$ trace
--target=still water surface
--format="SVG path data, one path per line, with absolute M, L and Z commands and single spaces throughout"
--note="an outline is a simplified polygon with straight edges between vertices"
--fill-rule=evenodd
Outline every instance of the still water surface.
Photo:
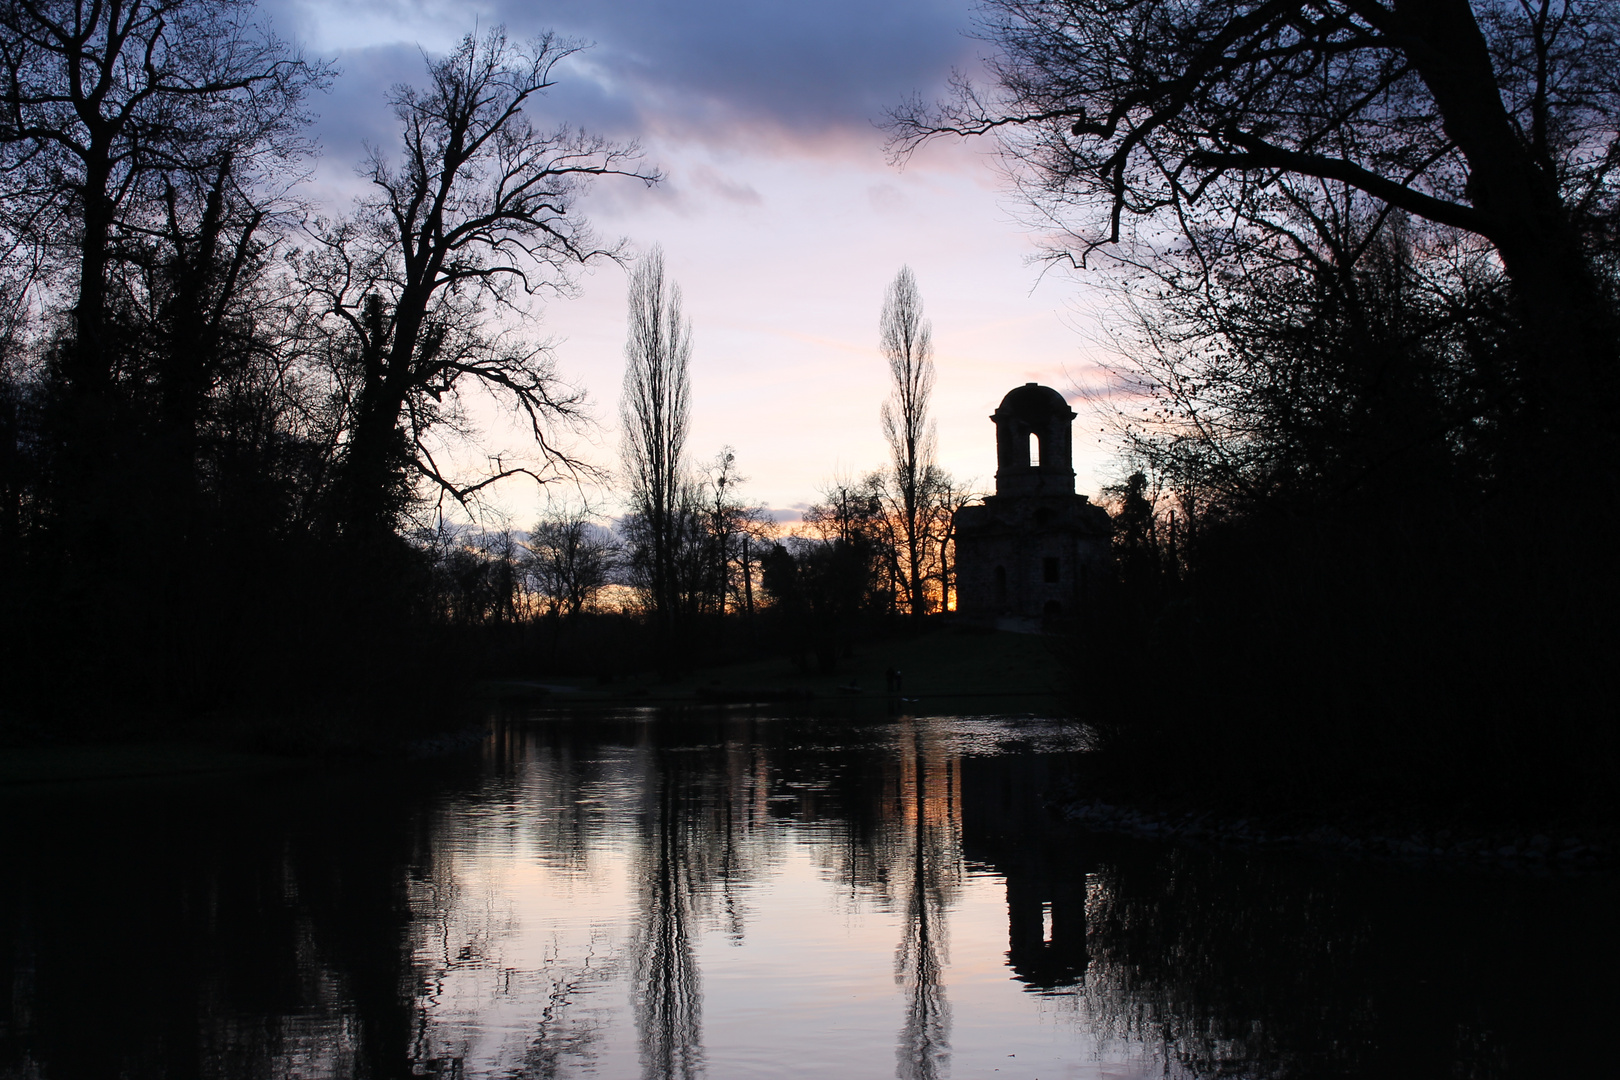
M 155 1077 L 898 1077 L 1097 1078 L 1237 1076 L 1587 1077 L 1613 1069 L 1616 890 L 1612 879 L 1542 880 L 1428 872 L 1109 840 L 1056 827 L 1040 803 L 1072 755 L 1066 731 L 1049 721 L 980 716 L 860 721 L 731 712 L 646 713 L 504 717 L 478 752 L 408 766 L 12 793 L 0 804 L 6 885 L 0 892 L 0 1078 Z

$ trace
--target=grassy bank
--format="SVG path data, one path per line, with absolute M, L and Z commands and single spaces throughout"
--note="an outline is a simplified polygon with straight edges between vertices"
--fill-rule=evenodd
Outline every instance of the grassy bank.
M 932 702 L 1006 699 L 1021 711 L 1061 709 L 1069 682 L 1060 641 L 1039 636 L 943 627 L 912 635 L 900 635 L 857 643 L 830 674 L 806 669 L 785 656 L 696 669 L 676 679 L 646 672 L 606 681 L 565 677 L 489 681 L 485 685 L 489 693 L 505 697 L 535 696 L 567 701 L 663 703 L 770 701 Z M 900 674 L 899 690 L 890 690 L 886 673 L 892 670 Z

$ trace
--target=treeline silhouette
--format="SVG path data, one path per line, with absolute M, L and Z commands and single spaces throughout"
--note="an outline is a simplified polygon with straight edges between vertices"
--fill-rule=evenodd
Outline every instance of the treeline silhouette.
M 547 35 L 519 45 L 495 29 L 427 62 L 423 85 L 394 87 L 387 98 L 401 133 L 396 151 L 374 150 L 359 169 L 367 191 L 344 215 L 315 217 L 296 195 L 310 158 L 308 100 L 333 74 L 271 35 L 248 2 L 140 0 L 131 4 L 10 4 L 1 9 L 0 169 L 5 187 L 0 284 L 0 641 L 8 722 L 61 731 L 53 716 L 100 722 L 313 700 L 384 710 L 456 683 L 474 642 L 457 628 L 505 618 L 459 545 L 443 543 L 441 506 L 471 507 L 501 479 L 567 477 L 579 468 L 560 439 L 578 420 L 582 394 L 559 380 L 546 347 L 522 335 L 531 296 L 568 293 L 578 266 L 620 253 L 595 239 L 575 205 L 595 177 L 657 178 L 635 151 L 566 127 L 543 131 L 527 118 L 576 44 Z M 477 397 L 491 397 L 533 430 L 533 450 L 457 471 L 449 462 L 484 459 L 468 411 Z
M 688 463 L 690 320 L 684 316 L 680 288 L 666 275 L 662 250 L 655 247 L 635 266 L 629 292 L 630 324 L 621 404 L 622 454 L 630 513 L 622 520 L 622 563 L 642 614 L 653 628 L 658 667 L 676 672 L 704 654 L 724 656 L 728 615 L 743 615 L 755 649 L 767 639 L 794 655 L 801 666 L 832 672 L 857 637 L 885 623 L 893 630 L 903 612 L 914 630 L 951 606 L 953 513 L 971 497 L 970 490 L 937 465 L 928 408 L 934 380 L 930 326 L 910 268 L 902 268 L 888 289 L 879 320 L 879 346 L 890 367 L 891 393 L 878 412 L 890 452 L 888 465 L 856 479 L 837 478 L 823 489 L 823 501 L 807 509 L 802 529 L 784 536 L 764 509 L 741 501 L 734 454 L 728 446 L 708 466 L 694 470 Z
M 762 509 L 742 503 L 729 449 L 704 470 L 685 467 L 686 330 L 657 248 L 636 263 L 631 307 L 654 332 L 638 352 L 657 377 L 633 395 L 635 363 L 627 368 L 625 430 L 649 416 L 648 469 L 629 468 L 631 512 L 611 529 L 591 510 L 559 499 L 527 530 L 446 524 L 480 520 L 491 485 L 524 478 L 562 490 L 603 475 L 568 450 L 585 395 L 559 378 L 546 344 L 526 334 L 538 299 L 568 295 L 582 265 L 629 256 L 621 243 L 601 243 L 578 212 L 580 196 L 600 177 L 658 182 L 635 148 L 529 119 L 577 44 L 549 34 L 518 44 L 497 28 L 426 61 L 424 81 L 388 91 L 399 140 L 358 163 L 364 192 L 346 212 L 322 215 L 300 201 L 299 182 L 310 167 L 310 100 L 335 74 L 271 35 L 249 2 L 148 0 L 113 6 L 67 1 L 0 6 L 0 249 L 0 574 L 2 722 L 15 735 L 176 725 L 178 717 L 313 710 L 306 735 L 363 712 L 437 724 L 453 693 L 479 674 L 570 673 L 605 677 L 787 648 L 831 666 L 855 627 L 947 606 L 949 511 L 964 493 L 928 460 L 914 460 L 903 493 L 876 475 L 861 484 L 863 524 L 779 545 Z M 477 401 L 492 400 L 533 436 L 528 452 L 489 453 L 471 417 Z M 860 547 L 858 561 L 820 550 Z

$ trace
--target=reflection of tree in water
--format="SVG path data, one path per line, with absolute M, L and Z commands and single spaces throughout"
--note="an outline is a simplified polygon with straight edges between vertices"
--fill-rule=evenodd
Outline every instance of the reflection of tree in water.
M 479 803 L 533 808 L 519 834 L 543 864 L 572 872 L 589 873 L 601 839 L 610 827 L 604 794 L 614 783 L 603 767 L 598 744 L 576 727 L 555 725 L 537 728 L 513 725 L 500 728 L 485 748 L 486 760 L 497 770 L 488 787 L 476 795 Z
M 734 942 L 741 942 L 744 912 L 734 887 L 757 870 L 767 852 L 757 827 L 765 822 L 766 776 L 763 757 L 751 749 L 753 725 L 744 720 L 714 721 L 720 739 L 694 753 L 663 742 L 678 732 L 690 737 L 690 724 L 669 716 L 648 732 L 640 823 L 641 849 L 637 858 L 638 920 L 631 948 L 635 984 L 634 1002 L 643 1077 L 678 1080 L 704 1074 L 701 977 L 694 951 L 694 940 L 718 898 L 722 928 Z
M 1596 1076 L 1613 1070 L 1611 1041 L 1590 1037 L 1548 1038 L 1548 1032 L 1596 1032 L 1612 1026 L 1613 991 L 1590 992 L 1611 985 L 1620 950 L 1611 931 L 1616 885 L 1487 878 L 1350 863 L 1324 866 L 1224 851 L 1166 848 L 1123 852 L 1130 857 L 1104 863 L 1094 880 L 1089 904 L 1092 965 L 1085 992 L 1085 1008 L 1097 1029 L 1140 1041 L 1165 1056 L 1167 1075 L 1282 1078 Z M 1571 950 L 1569 926 L 1605 927 Z
M 819 735 L 808 748 L 797 747 L 772 759 L 780 774 L 773 788 L 796 793 L 793 816 L 829 826 L 819 836 L 819 862 L 849 890 L 851 902 L 864 892 L 902 916 L 902 936 L 895 953 L 895 980 L 905 997 L 905 1016 L 897 1045 L 898 1075 L 904 1080 L 942 1076 L 948 1067 L 950 1012 L 942 980 L 948 959 L 947 914 L 959 890 L 961 878 L 961 756 L 951 751 L 932 725 L 905 717 L 889 728 L 842 728 L 835 744 Z
M 501 1076 L 560 1076 L 595 1066 L 606 1015 L 593 993 L 616 977 L 629 976 L 643 1072 L 650 1077 L 692 1078 L 704 1072 L 701 981 L 695 953 L 696 935 L 716 927 L 740 944 L 747 913 L 739 886 L 768 862 L 783 840 L 765 829 L 768 772 L 755 721 L 740 717 L 667 714 L 648 724 L 643 718 L 602 718 L 589 725 L 564 724 L 508 729 L 493 739 L 486 759 L 494 771 L 480 790 L 447 804 L 433 831 L 447 850 L 474 854 L 464 864 L 452 855 L 412 882 L 421 1027 L 414 1060 L 454 1071 L 473 1052 L 487 995 L 441 995 L 447 982 L 468 967 L 478 987 L 506 972 L 513 984 L 494 986 L 501 999 L 517 994 L 539 1006 L 520 1053 L 508 1050 Z M 617 953 L 608 939 L 594 939 L 589 955 L 556 953 L 541 968 L 508 971 L 500 960 L 501 940 L 516 929 L 494 891 L 482 896 L 477 877 L 486 859 L 499 866 L 507 853 L 563 871 L 588 875 L 616 837 L 626 809 L 634 814 L 631 880 L 635 916 L 627 952 Z M 472 1013 L 458 1013 L 457 1001 L 472 1001 Z
M 0 839 L 10 874 L 0 894 L 0 1076 L 86 1077 L 231 1076 L 409 1076 L 412 972 L 400 946 L 408 927 L 402 867 L 423 858 L 422 817 L 439 784 L 402 785 L 380 775 L 309 771 L 286 778 L 227 775 L 226 779 L 91 791 L 11 801 L 0 813 Z
M 505 732 L 486 757 L 489 774 L 365 772 L 234 783 L 15 800 L 0 827 L 15 872 L 0 901 L 0 1076 L 314 1075 L 547 1077 L 590 1073 L 624 1000 L 601 991 L 631 976 L 644 1075 L 693 1078 L 705 1072 L 697 933 L 719 930 L 738 940 L 748 917 L 746 884 L 788 843 L 807 843 L 856 904 L 876 903 L 902 917 L 894 970 L 904 1007 L 896 1054 L 902 1079 L 943 1076 L 949 1060 L 945 920 L 956 899 L 962 857 L 1007 878 L 1011 975 L 1099 1035 L 1113 1034 L 1163 1060 L 1167 1077 L 1596 1077 L 1612 1072 L 1613 973 L 1620 965 L 1611 912 L 1620 908 L 1615 879 L 1509 880 L 1152 846 L 1047 833 L 1033 793 L 1047 788 L 1046 766 L 949 754 L 926 724 L 828 726 L 719 717 L 624 722 L 588 720 Z M 533 860 L 568 875 L 614 869 L 630 839 L 636 917 L 628 956 L 616 922 L 542 939 L 519 963 L 510 935 L 552 914 L 511 905 L 499 868 Z
M 483 748 L 487 773 L 480 784 L 441 801 L 430 818 L 431 845 L 410 865 L 409 884 L 415 1027 L 409 1056 L 416 1069 L 459 1076 L 476 1055 L 499 1076 L 522 1078 L 566 1075 L 594 1066 L 606 1017 L 594 994 L 618 975 L 607 933 L 593 928 L 585 940 L 554 933 L 538 962 L 513 959 L 523 949 L 524 913 L 504 896 L 506 868 L 532 861 L 569 875 L 591 875 L 594 841 L 604 830 L 603 791 L 614 783 L 599 758 L 569 730 L 512 726 L 503 730 Z M 520 1013 L 521 1020 L 493 1025 L 526 1036 L 489 1039 L 491 1001 Z
M 1102 865 L 1093 881 L 1089 906 L 1093 964 L 1085 995 L 1086 1008 L 1096 1029 L 1141 1043 L 1163 1055 L 1169 1075 L 1267 1077 L 1346 1075 L 1338 1067 L 1360 1054 L 1352 1045 L 1313 1044 L 1310 1024 L 1289 1033 L 1290 1020 L 1321 1009 L 1315 1025 L 1330 1043 L 1364 1025 L 1363 1037 L 1375 1037 L 1366 1003 L 1340 996 L 1345 976 L 1367 945 L 1367 926 L 1317 874 L 1304 889 L 1291 888 L 1286 867 L 1232 852 L 1219 857 L 1173 848 Z
M 897 827 L 891 835 L 891 880 L 900 888 L 904 918 L 903 935 L 895 954 L 895 978 L 905 995 L 905 1016 L 897 1047 L 897 1076 L 904 1080 L 932 1080 L 948 1071 L 950 1012 L 943 985 L 944 968 L 948 961 L 947 912 L 960 884 L 960 798 L 956 758 L 947 756 L 911 722 L 905 721 L 900 727 L 896 797 Z
M 601 1025 L 589 1017 L 576 1016 L 570 1008 L 580 996 L 604 981 L 613 969 L 611 964 L 593 965 L 591 957 L 582 966 L 556 977 L 548 993 L 533 1037 L 525 1047 L 521 1067 L 510 1075 L 513 1080 L 545 1080 L 570 1074 L 570 1063 L 588 1067 L 593 1064 Z
M 643 1075 L 652 1078 L 684 1078 L 702 1075 L 701 1011 L 702 993 L 692 945 L 695 892 L 697 887 L 690 858 L 682 794 L 672 779 L 661 772 L 653 778 L 643 825 L 644 848 L 639 869 L 639 923 L 632 949 L 634 958 L 635 1004 Z

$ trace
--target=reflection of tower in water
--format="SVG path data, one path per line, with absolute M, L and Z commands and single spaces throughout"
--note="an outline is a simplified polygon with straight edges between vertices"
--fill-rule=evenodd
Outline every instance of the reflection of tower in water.
M 1062 767 L 1051 758 L 1009 757 L 967 760 L 962 771 L 967 825 L 964 834 L 964 855 L 969 862 L 986 866 L 1005 878 L 1008 909 L 1009 947 L 1007 957 L 1015 979 L 1035 991 L 1053 991 L 1083 983 L 1088 964 L 1087 931 L 1087 879 L 1090 862 L 1060 834 L 1054 834 L 1038 792 L 1053 790 L 1060 778 L 1053 771 Z
M 948 961 L 947 912 L 960 884 L 960 758 L 946 754 L 938 742 L 914 722 L 906 719 L 899 725 L 897 782 L 892 795 L 895 818 L 893 879 L 902 897 L 903 934 L 895 955 L 895 978 L 905 995 L 905 1012 L 897 1048 L 897 1076 L 904 1080 L 932 1080 L 948 1071 L 950 1011 L 943 984 L 944 969 Z

